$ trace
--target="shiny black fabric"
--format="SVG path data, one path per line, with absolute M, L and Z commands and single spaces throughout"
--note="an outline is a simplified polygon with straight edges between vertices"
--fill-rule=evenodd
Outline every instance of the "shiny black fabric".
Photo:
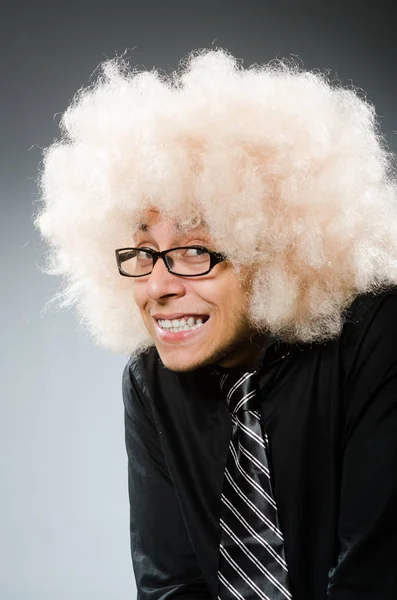
M 347 315 L 348 319 L 341 338 L 322 344 L 292 346 L 290 355 L 283 360 L 276 360 L 286 349 L 275 344 L 266 353 L 260 379 L 261 411 L 270 441 L 274 491 L 284 537 L 293 600 L 397 600 L 397 290 L 379 296 L 366 296 L 356 299 Z M 220 497 L 231 429 L 230 417 L 210 368 L 183 374 L 171 372 L 161 364 L 157 352 L 153 350 L 129 361 L 124 372 L 123 385 L 126 443 L 128 455 L 131 516 L 131 549 L 139 600 L 207 600 L 216 598 L 218 561 Z

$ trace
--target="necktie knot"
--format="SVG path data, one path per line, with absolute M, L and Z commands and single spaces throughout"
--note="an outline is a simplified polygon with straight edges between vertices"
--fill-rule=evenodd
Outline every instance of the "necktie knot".
M 226 399 L 226 404 L 228 409 L 231 414 L 236 414 L 241 411 L 254 410 L 255 406 L 258 375 L 256 371 L 253 372 L 239 373 L 238 374 L 226 373 L 222 375 L 220 382 L 220 387 Z

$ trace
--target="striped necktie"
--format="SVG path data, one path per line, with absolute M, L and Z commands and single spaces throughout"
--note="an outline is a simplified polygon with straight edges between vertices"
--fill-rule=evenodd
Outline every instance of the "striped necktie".
M 220 525 L 221 535 L 219 554 L 218 587 L 218 600 L 283 600 L 292 598 L 288 581 L 288 572 L 284 551 L 284 542 L 278 519 L 276 503 L 273 497 L 268 460 L 269 443 L 259 411 L 254 408 L 257 382 L 257 372 L 239 373 L 237 377 L 230 372 L 222 375 L 220 383 L 232 419 L 232 433 L 223 481 Z

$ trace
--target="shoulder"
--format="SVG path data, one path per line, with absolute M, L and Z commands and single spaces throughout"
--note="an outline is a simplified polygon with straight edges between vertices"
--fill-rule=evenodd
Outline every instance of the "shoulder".
M 134 413 L 141 412 L 147 413 L 150 402 L 150 396 L 147 383 L 155 377 L 155 372 L 158 368 L 160 361 L 157 351 L 153 346 L 149 350 L 143 353 L 131 356 L 124 368 L 122 379 L 122 389 L 124 405 L 127 412 L 130 416 Z
M 345 323 L 342 336 L 348 346 L 353 347 L 363 343 L 372 343 L 377 339 L 389 340 L 394 339 L 397 332 L 397 287 L 393 286 L 383 292 L 376 294 L 369 293 L 356 297 L 349 308 L 345 311 Z
M 123 375 L 123 395 L 126 408 L 134 402 L 140 404 L 143 411 L 149 408 L 153 414 L 167 414 L 175 411 L 177 405 L 197 405 L 202 407 L 208 403 L 211 404 L 218 399 L 219 388 L 217 379 L 214 375 L 215 371 L 213 366 L 204 367 L 193 371 L 183 372 L 178 372 L 170 370 L 163 364 L 156 349 L 152 347 L 147 352 L 131 357 L 125 367 Z
M 366 294 L 356 298 L 346 313 L 346 318 L 341 340 L 342 344 L 342 355 L 347 386 L 356 386 L 359 381 L 369 383 L 376 380 L 380 383 L 390 376 L 391 372 L 397 368 L 397 288 L 393 287 L 379 294 Z
M 395 306 L 397 299 L 397 286 L 393 286 L 381 292 L 377 293 L 369 293 L 360 295 L 356 297 L 350 306 L 345 312 L 345 323 L 358 325 L 364 318 L 364 321 L 380 311 L 381 313 L 385 312 L 384 306 L 390 307 Z
M 146 384 L 150 376 L 153 377 L 158 368 L 161 361 L 155 347 L 152 347 L 145 352 L 135 355 L 131 355 L 124 369 L 122 383 L 123 381 L 123 389 L 131 385 L 131 384 L 139 387 L 144 393 L 147 392 L 146 388 Z

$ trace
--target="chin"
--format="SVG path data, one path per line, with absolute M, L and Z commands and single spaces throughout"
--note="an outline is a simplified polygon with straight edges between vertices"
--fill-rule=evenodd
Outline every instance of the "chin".
M 212 363 L 212 360 L 204 357 L 200 357 L 199 359 L 192 357 L 189 360 L 186 356 L 182 358 L 175 356 L 170 356 L 170 353 L 166 352 L 162 352 L 159 348 L 157 348 L 160 358 L 165 367 L 170 370 L 176 372 L 187 372 L 196 370 L 208 365 Z

